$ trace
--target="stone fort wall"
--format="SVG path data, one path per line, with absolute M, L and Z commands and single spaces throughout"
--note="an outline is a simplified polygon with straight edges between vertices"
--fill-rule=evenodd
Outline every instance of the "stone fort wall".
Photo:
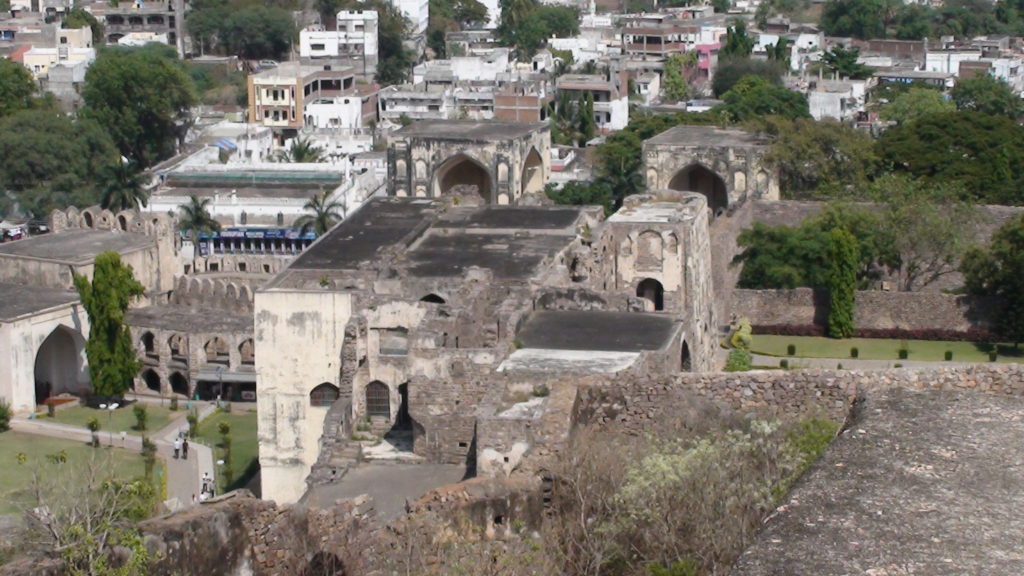
M 606 384 L 581 386 L 578 392 L 573 418 L 574 424 L 613 427 L 637 434 L 655 429 L 655 425 L 678 413 L 680 406 L 691 405 L 694 397 L 707 399 L 741 414 L 784 419 L 826 415 L 839 421 L 845 420 L 856 397 L 874 390 L 893 387 L 949 390 L 972 389 L 984 393 L 1024 395 L 1024 366 L 1015 364 L 987 365 L 921 370 L 899 369 L 880 371 L 824 370 L 776 371 L 756 371 L 741 373 L 682 374 L 669 379 L 618 378 L 612 387 Z
M 855 310 L 855 327 L 859 330 L 940 330 L 957 332 L 988 331 L 992 329 L 999 313 L 996 299 L 931 292 L 902 292 L 860 291 L 856 293 Z M 829 307 L 827 293 L 806 288 L 788 290 L 753 290 L 736 288 L 731 292 L 730 311 L 740 317 L 748 317 L 754 326 L 826 326 Z

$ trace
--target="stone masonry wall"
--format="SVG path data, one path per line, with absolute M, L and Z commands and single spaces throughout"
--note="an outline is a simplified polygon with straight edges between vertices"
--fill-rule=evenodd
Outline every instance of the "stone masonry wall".
M 637 378 L 617 378 L 613 385 L 589 385 L 580 387 L 574 409 L 574 422 L 579 425 L 613 426 L 636 434 L 650 429 L 670 415 L 678 413 L 679 407 L 689 404 L 694 396 L 707 398 L 738 413 L 764 417 L 797 418 L 806 416 L 827 415 L 840 421 L 845 418 L 853 401 L 860 395 L 879 388 L 900 387 L 915 389 L 973 389 L 987 393 L 1024 395 L 1024 365 L 987 365 L 921 370 L 899 369 L 880 371 L 813 370 L 791 371 L 756 371 L 741 373 L 682 374 L 670 379 L 660 381 Z
M 990 299 L 930 292 L 899 292 L 861 291 L 856 294 L 855 328 L 862 329 L 945 330 L 960 332 L 991 329 L 997 314 L 996 302 Z M 828 299 L 826 294 L 807 288 L 799 288 L 791 290 L 759 290 L 733 289 L 730 308 L 737 316 L 749 318 L 754 326 L 796 326 L 827 325 Z

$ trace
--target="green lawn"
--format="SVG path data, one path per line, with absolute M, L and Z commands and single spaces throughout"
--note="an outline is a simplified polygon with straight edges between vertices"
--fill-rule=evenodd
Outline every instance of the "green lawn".
M 254 467 L 258 457 L 257 416 L 255 411 L 242 411 L 236 408 L 232 413 L 216 412 L 201 422 L 199 428 L 199 441 L 204 444 L 213 447 L 215 461 L 223 459 L 223 449 L 221 445 L 221 436 L 218 429 L 219 423 L 225 421 L 229 422 L 231 427 L 232 451 L 231 460 L 235 481 L 231 487 L 225 486 L 223 482 L 223 476 L 218 469 L 217 474 L 219 489 L 222 493 L 226 490 L 244 486 L 248 479 L 244 476 L 247 470 L 254 471 Z
M 65 450 L 67 461 L 61 465 L 72 471 L 79 469 L 93 457 L 100 469 L 112 471 L 115 477 L 130 478 L 144 475 L 144 464 L 142 456 L 134 451 L 106 447 L 92 448 L 86 443 L 8 431 L 0 434 L 0 514 L 18 513 L 18 502 L 25 497 L 25 489 L 29 486 L 33 470 L 40 469 L 45 473 L 48 468 L 54 466 L 46 457 Z M 158 460 L 154 475 L 158 478 L 162 477 L 163 464 Z M 24 463 L 18 463 L 18 453 L 24 453 L 27 457 Z
M 898 360 L 900 347 L 905 344 L 909 351 L 908 360 L 929 361 L 943 361 L 946 350 L 953 351 L 953 362 L 988 362 L 988 351 L 992 345 L 964 342 L 851 338 L 840 340 L 822 337 L 803 337 L 768 335 L 754 335 L 751 348 L 752 352 L 759 354 L 786 357 L 788 344 L 796 345 L 795 357 L 816 358 L 850 358 L 851 348 L 856 347 L 859 351 L 858 359 L 885 360 Z M 1010 345 L 999 344 L 998 349 L 998 362 L 1021 362 L 1024 358 L 1024 348 L 1015 349 Z
M 148 417 L 146 432 L 135 431 L 136 420 L 132 405 L 117 408 L 114 412 L 80 406 L 57 410 L 56 415 L 51 421 L 63 424 L 85 428 L 88 420 L 94 417 L 99 420 L 102 432 L 113 431 L 115 434 L 124 431 L 130 434 L 142 434 L 151 435 L 162 429 L 172 421 L 184 417 L 186 411 L 182 410 L 172 412 L 168 408 L 146 403 Z

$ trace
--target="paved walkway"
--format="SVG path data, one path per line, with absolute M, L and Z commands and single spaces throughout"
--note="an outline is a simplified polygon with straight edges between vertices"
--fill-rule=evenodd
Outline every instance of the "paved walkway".
M 193 495 L 198 499 L 203 471 L 213 477 L 215 470 L 212 449 L 197 442 L 190 442 L 189 459 L 173 459 L 173 442 L 181 429 L 187 430 L 187 424 L 181 419 L 177 419 L 151 436 L 166 464 L 168 505 L 173 509 L 190 506 Z M 79 441 L 87 443 L 91 441 L 91 432 L 83 428 L 51 422 L 44 419 L 30 419 L 28 413 L 11 418 L 11 428 L 15 431 Z M 100 443 L 141 452 L 141 436 L 129 434 L 122 437 L 116 434 L 112 436 L 100 431 Z M 216 410 L 215 403 L 195 402 L 200 422 Z M 160 399 L 144 399 L 140 397 L 139 401 L 147 404 L 158 403 Z

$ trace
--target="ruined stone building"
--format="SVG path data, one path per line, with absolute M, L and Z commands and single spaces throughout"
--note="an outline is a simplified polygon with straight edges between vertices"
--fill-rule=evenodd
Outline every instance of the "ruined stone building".
M 711 298 L 707 205 L 701 194 L 661 191 L 631 198 L 621 210 L 606 220 L 598 207 L 542 207 L 454 206 L 450 199 L 386 198 L 373 200 L 323 237 L 255 295 L 255 332 L 260 451 L 264 497 L 286 502 L 298 500 L 306 490 L 306 478 L 319 458 L 318 472 L 338 474 L 338 460 L 331 457 L 358 426 L 382 432 L 404 428 L 412 436 L 411 451 L 431 461 L 463 464 L 496 474 L 515 465 L 530 449 L 529 422 L 569 417 L 558 390 L 558 380 L 569 374 L 611 374 L 627 371 L 663 373 L 712 369 L 716 325 Z M 482 425 L 495 432 L 483 437 Z

